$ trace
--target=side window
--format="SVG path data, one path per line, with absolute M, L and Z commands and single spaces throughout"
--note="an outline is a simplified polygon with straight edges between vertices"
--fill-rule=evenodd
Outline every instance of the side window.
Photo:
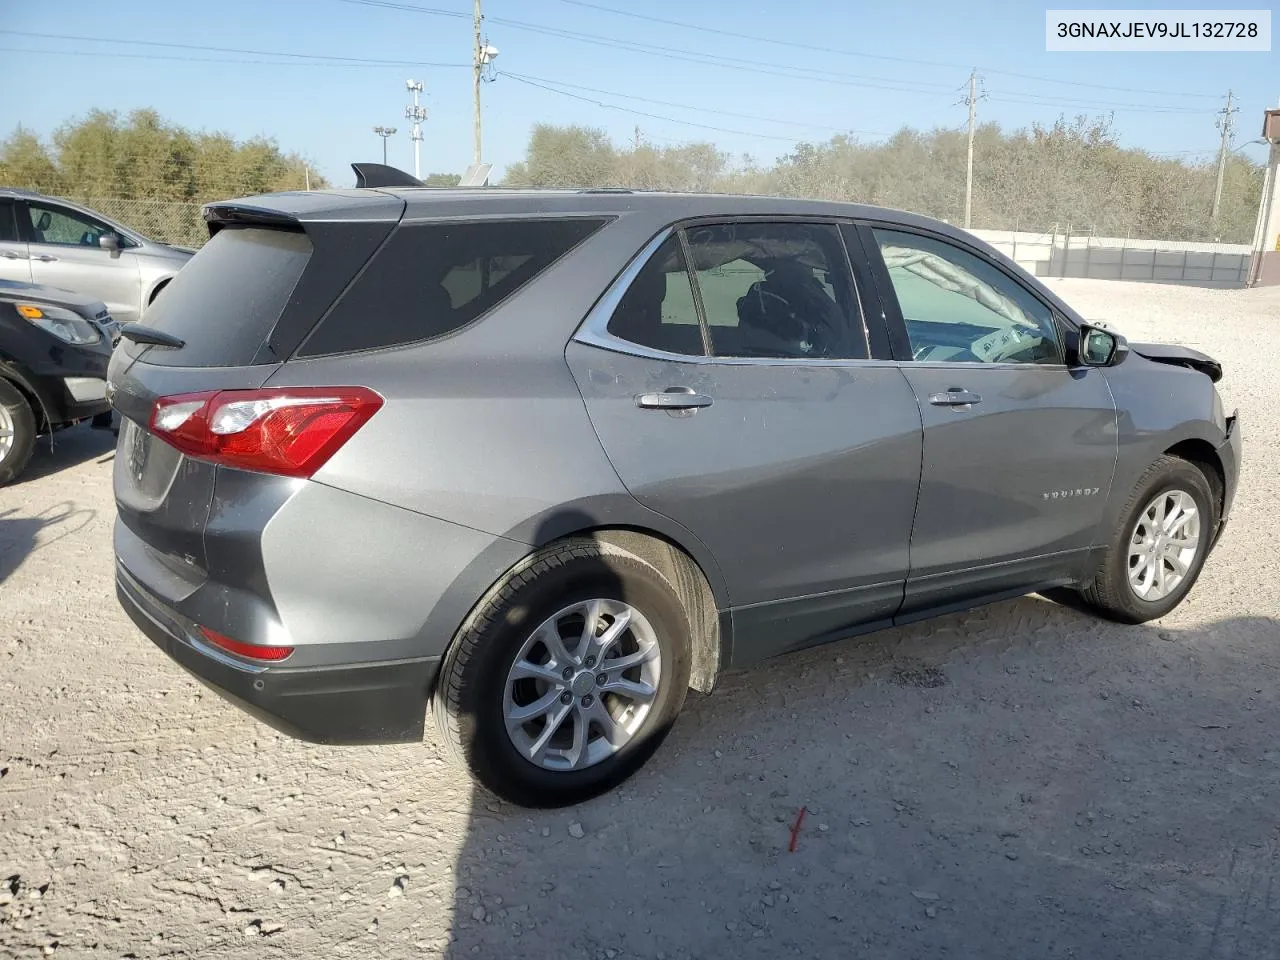
M 1018 283 L 980 258 L 950 243 L 906 232 L 873 229 L 901 309 L 914 358 L 918 361 L 1028 363 L 1055 364 L 1063 361 L 1052 311 Z
M 104 224 L 69 209 L 28 202 L 26 208 L 30 220 L 31 242 L 36 243 L 98 247 L 98 237 L 113 231 Z
M 0 199 L 0 242 L 14 243 L 19 242 L 14 202 Z
M 627 289 L 609 321 L 607 329 L 613 336 L 649 348 L 674 353 L 703 356 L 704 350 L 693 290 L 679 238 L 673 234 L 648 260 Z
M 713 352 L 715 356 L 796 359 L 862 359 L 868 356 L 865 332 L 843 243 L 835 225 L 823 224 L 742 222 L 690 228 L 686 233 L 697 286 L 707 321 Z
M 533 220 L 492 220 L 401 224 L 302 346 L 298 356 L 328 355 L 419 342 L 446 335 L 466 326 L 515 295 L 605 224 L 603 219 L 562 218 Z

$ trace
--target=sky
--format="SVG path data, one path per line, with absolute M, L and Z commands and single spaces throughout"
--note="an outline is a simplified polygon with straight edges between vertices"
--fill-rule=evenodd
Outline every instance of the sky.
M 1123 144 L 1188 159 L 1211 159 L 1220 144 L 1216 114 L 1231 89 L 1239 107 L 1232 147 L 1260 162 L 1266 149 L 1246 144 L 1260 136 L 1263 110 L 1280 103 L 1280 53 L 1049 53 L 1045 51 L 1045 6 L 1038 3 L 834 0 L 682 0 L 484 0 L 484 34 L 498 51 L 492 80 L 483 84 L 484 159 L 501 169 L 522 157 L 533 124 L 543 122 L 601 127 L 618 143 L 640 138 L 657 145 L 710 141 L 726 152 L 768 164 L 801 141 L 820 142 L 839 132 L 875 141 L 903 126 L 961 128 L 967 121 L 964 90 L 973 67 L 981 76 L 978 118 L 1012 129 L 1080 114 L 1112 113 Z M 472 159 L 472 0 L 133 0 L 115 4 L 96 0 L 0 0 L 0 135 L 21 125 L 43 136 L 94 108 L 121 111 L 149 107 L 182 126 L 245 138 L 263 135 L 304 156 L 336 186 L 354 182 L 348 163 L 382 159 L 375 124 L 398 128 L 388 145 L 389 163 L 413 171 L 405 79 L 424 81 L 423 172 L 461 172 Z M 1128 0 L 1126 9 L 1165 6 Z

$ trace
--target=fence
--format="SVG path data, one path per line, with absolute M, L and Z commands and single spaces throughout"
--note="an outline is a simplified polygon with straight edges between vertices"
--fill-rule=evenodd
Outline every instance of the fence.
M 1251 252 L 1250 245 L 1148 240 L 1073 234 L 1070 228 L 1043 233 L 975 229 L 970 232 L 999 249 L 1033 274 L 1043 277 L 1087 277 L 1099 279 L 1147 281 L 1217 287 L 1242 287 L 1247 281 Z M 111 198 L 74 198 L 78 202 L 151 238 L 168 243 L 198 247 L 207 240 L 207 231 L 197 203 Z
M 1090 235 L 1074 235 L 1068 229 L 1044 234 L 1005 231 L 971 230 L 973 234 L 994 246 L 1029 271 L 1040 277 L 1072 277 L 1169 283 L 1213 287 L 1242 287 L 1247 283 L 1251 254 L 1250 245 L 1098 237 Z
M 66 197 L 74 202 L 91 209 L 149 238 L 162 242 L 198 248 L 208 239 L 208 231 L 201 214 L 201 204 L 181 202 L 135 199 Z

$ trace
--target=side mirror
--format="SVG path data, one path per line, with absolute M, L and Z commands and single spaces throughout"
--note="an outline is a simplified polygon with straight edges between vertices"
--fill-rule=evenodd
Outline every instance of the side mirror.
M 1129 351 L 1126 339 L 1120 335 L 1096 326 L 1085 324 L 1080 327 L 1078 335 L 1077 362 L 1083 366 L 1104 367 L 1117 365 L 1125 359 Z
M 101 248 L 114 254 L 119 252 L 122 247 L 122 243 L 120 238 L 117 234 L 111 233 L 104 233 L 98 237 L 98 244 Z

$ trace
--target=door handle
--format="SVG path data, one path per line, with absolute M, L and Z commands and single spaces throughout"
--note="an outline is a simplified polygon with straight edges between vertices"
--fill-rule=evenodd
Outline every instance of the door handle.
M 711 397 L 697 393 L 690 387 L 669 387 L 664 392 L 642 394 L 636 397 L 636 403 L 638 407 L 646 409 L 691 410 L 710 406 L 713 402 Z
M 33 259 L 41 262 L 55 262 L 59 259 L 57 257 L 46 255 L 41 255 L 29 259 Z
M 11 260 L 22 260 L 29 259 L 28 257 L 11 251 L 5 251 L 0 254 L 3 258 Z
M 932 405 L 966 408 L 976 403 L 980 403 L 982 398 L 978 395 L 962 388 L 952 387 L 945 392 L 932 394 L 928 400 Z

